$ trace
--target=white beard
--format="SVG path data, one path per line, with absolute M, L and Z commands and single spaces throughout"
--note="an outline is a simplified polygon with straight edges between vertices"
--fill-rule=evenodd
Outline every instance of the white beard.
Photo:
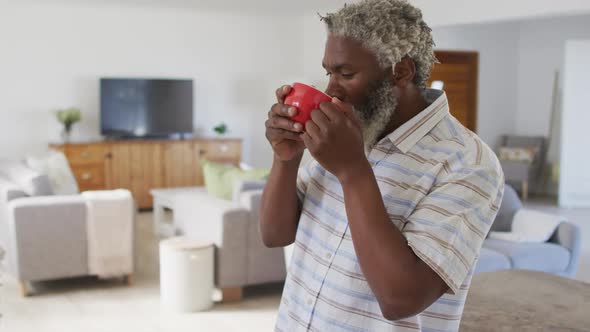
M 383 80 L 371 93 L 366 104 L 359 108 L 353 108 L 354 112 L 361 121 L 365 149 L 368 153 L 378 143 L 378 139 L 382 134 L 394 115 L 398 102 L 392 91 L 392 86 L 389 80 Z

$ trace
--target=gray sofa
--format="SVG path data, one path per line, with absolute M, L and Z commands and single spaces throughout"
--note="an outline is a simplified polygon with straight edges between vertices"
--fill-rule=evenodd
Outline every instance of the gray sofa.
M 570 222 L 562 222 L 547 243 L 518 243 L 488 238 L 484 242 L 475 271 L 476 273 L 510 269 L 519 269 L 534 270 L 573 278 L 577 270 L 580 252 L 581 236 L 579 228 Z M 512 187 L 506 185 L 504 196 L 497 216 L 490 231 L 499 231 L 503 232 L 510 231 L 513 218 L 517 211 L 522 208 L 522 204 L 518 196 Z
M 32 282 L 89 275 L 86 213 L 87 209 L 85 200 L 79 195 L 70 195 L 64 196 L 54 195 L 48 176 L 37 173 L 20 161 L 0 160 L 0 246 L 4 249 L 6 256 L 3 262 L 8 272 L 20 281 L 22 294 L 28 295 L 28 284 Z M 125 280 L 130 281 L 130 271 Z

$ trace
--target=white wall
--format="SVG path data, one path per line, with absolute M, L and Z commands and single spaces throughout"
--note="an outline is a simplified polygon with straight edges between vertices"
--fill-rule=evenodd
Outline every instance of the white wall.
M 437 50 L 466 50 L 479 52 L 479 65 L 477 133 L 492 148 L 496 147 L 500 135 L 514 133 L 517 107 L 517 78 L 518 38 L 517 34 L 519 23 L 502 23 L 447 27 L 434 27 L 433 32 Z
M 528 21 L 523 23 L 519 31 L 518 90 L 518 96 L 517 133 L 527 135 L 548 135 L 551 112 L 553 83 L 555 71 L 562 71 L 564 60 L 566 39 L 590 39 L 590 15 Z
M 264 136 L 264 120 L 269 107 L 274 101 L 274 90 L 289 77 L 296 77 L 302 70 L 302 62 L 296 51 L 296 45 L 302 44 L 298 32 L 299 22 L 296 16 L 283 16 L 243 15 L 202 11 L 147 8 L 94 7 L 27 5 L 2 5 L 0 12 L 0 157 L 14 158 L 44 150 L 48 143 L 58 141 L 60 127 L 49 110 L 76 105 L 82 109 L 84 120 L 74 128 L 73 140 L 99 139 L 98 78 L 102 76 L 192 78 L 195 85 L 195 126 L 199 135 L 211 135 L 210 128 L 223 120 L 229 125 L 230 136 L 245 138 L 244 160 L 258 166 L 268 166 L 273 158 Z
M 447 0 L 443 1 L 429 0 L 410 0 L 415 6 L 422 9 L 426 21 L 433 27 L 457 24 L 467 24 L 538 18 L 546 16 L 567 15 L 586 13 L 590 13 L 590 1 L 584 0 L 520 0 L 516 1 L 510 0 Z
M 588 171 L 590 167 L 590 156 L 588 152 L 587 133 L 590 120 L 590 106 L 587 98 L 590 76 L 590 40 L 581 41 L 567 41 L 565 47 L 563 94 L 563 109 L 561 139 L 562 144 L 560 161 L 561 171 L 559 191 L 559 206 L 576 207 L 590 207 L 590 175 Z
M 308 82 L 323 90 L 327 87 L 328 81 L 326 74 L 326 70 L 322 67 L 325 45 L 327 34 L 324 23 L 320 21 L 320 19 L 316 13 L 312 15 L 306 15 L 302 17 L 304 43 L 303 50 L 303 75 L 307 82 Z
M 232 136 L 245 138 L 244 160 L 259 166 L 269 165 L 272 156 L 265 139 L 262 126 L 267 109 L 274 100 L 273 91 L 278 85 L 298 80 L 309 82 L 323 89 L 327 81 L 321 64 L 324 48 L 325 30 L 316 13 L 306 15 L 236 14 L 190 9 L 172 9 L 145 7 L 50 5 L 32 4 L 20 5 L 0 1 L 0 156 L 15 157 L 43 150 L 50 141 L 58 141 L 59 126 L 49 111 L 60 107 L 79 106 L 84 114 L 84 121 L 75 127 L 74 140 L 99 139 L 98 104 L 98 78 L 102 76 L 171 77 L 193 78 L 195 82 L 195 124 L 198 135 L 211 135 L 210 128 L 220 121 L 228 122 Z M 553 71 L 563 63 L 563 45 L 566 38 L 590 38 L 590 15 L 510 23 L 484 24 L 433 28 L 438 49 L 478 50 L 480 54 L 480 78 L 478 106 L 478 132 L 492 147 L 502 133 L 545 134 L 548 128 Z

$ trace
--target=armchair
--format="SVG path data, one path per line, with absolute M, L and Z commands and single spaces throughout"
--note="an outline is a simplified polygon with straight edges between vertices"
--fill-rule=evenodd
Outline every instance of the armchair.
M 21 162 L 0 160 L 0 244 L 6 255 L 4 262 L 8 272 L 20 281 L 22 296 L 29 295 L 28 284 L 32 282 L 89 275 L 93 274 L 89 266 L 89 248 L 87 227 L 88 201 L 81 195 L 53 195 L 51 184 L 47 176 L 34 171 Z M 132 271 L 126 271 L 125 277 L 128 282 Z
M 544 165 L 546 158 L 546 138 L 541 136 L 523 136 L 505 135 L 501 137 L 500 148 L 527 148 L 534 151 L 534 157 L 531 162 L 527 162 L 516 160 L 503 160 L 500 157 L 500 161 L 505 177 L 507 183 L 520 183 L 522 199 L 526 201 L 528 197 L 529 188 L 531 183 L 535 184 L 539 182 L 541 178 Z
M 221 288 L 224 301 L 241 300 L 243 287 L 253 285 L 283 281 L 286 275 L 284 257 L 282 248 L 266 248 L 262 242 L 259 230 L 259 208 L 264 182 L 245 181 L 236 185 L 234 192 L 234 199 L 230 201 L 218 198 L 208 194 L 205 190 L 175 197 L 174 223 L 179 233 L 190 238 L 214 243 L 216 247 L 215 258 L 215 282 L 217 287 Z

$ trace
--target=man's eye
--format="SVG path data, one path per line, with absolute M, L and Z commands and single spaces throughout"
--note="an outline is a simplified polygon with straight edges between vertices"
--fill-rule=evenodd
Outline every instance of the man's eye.
M 342 73 L 342 75 L 341 73 L 342 77 L 347 78 L 352 78 L 354 75 L 354 73 Z
M 331 76 L 331 73 L 330 72 L 326 72 L 326 76 Z

